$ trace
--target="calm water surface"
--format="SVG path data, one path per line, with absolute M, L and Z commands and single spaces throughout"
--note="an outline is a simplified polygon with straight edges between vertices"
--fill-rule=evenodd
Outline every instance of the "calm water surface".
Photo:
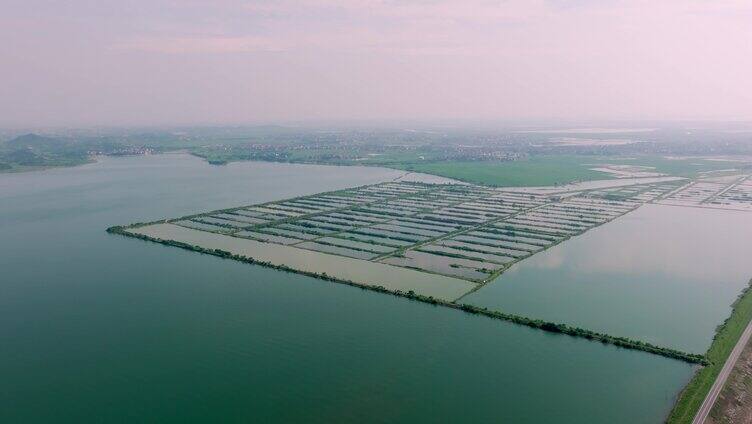
M 704 353 L 710 345 L 716 328 L 731 312 L 730 306 L 752 276 L 752 214 L 745 212 L 657 205 L 651 204 L 518 263 L 493 282 L 462 300 L 466 302 L 542 319 L 568 323 L 621 336 L 627 336 L 688 351 Z
M 407 300 L 105 233 L 106 226 L 149 220 L 387 180 L 399 172 L 372 168 L 341 168 L 252 163 L 213 167 L 185 155 L 108 159 L 84 167 L 0 176 L 0 423 L 95 422 L 422 422 L 660 422 L 693 369 L 681 362 L 546 333 Z

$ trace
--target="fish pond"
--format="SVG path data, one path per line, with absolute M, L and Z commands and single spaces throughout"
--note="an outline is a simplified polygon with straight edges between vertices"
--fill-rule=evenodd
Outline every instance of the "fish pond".
M 573 325 L 619 336 L 624 336 L 695 353 L 705 353 L 711 342 L 716 328 L 731 312 L 730 306 L 752 276 L 752 212 L 647 204 L 622 217 L 517 263 L 494 281 L 463 298 L 462 302 L 541 319 Z

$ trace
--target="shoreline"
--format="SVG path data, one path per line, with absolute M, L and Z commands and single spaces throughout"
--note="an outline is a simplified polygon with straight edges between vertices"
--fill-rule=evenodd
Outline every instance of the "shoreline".
M 748 324 L 752 321 L 752 279 L 742 291 L 732 305 L 732 311 L 729 317 L 718 327 L 712 343 L 705 355 L 708 365 L 696 371 L 689 383 L 682 389 L 671 412 L 666 420 L 669 424 L 691 423 L 721 371 L 727 359 L 730 355 Z

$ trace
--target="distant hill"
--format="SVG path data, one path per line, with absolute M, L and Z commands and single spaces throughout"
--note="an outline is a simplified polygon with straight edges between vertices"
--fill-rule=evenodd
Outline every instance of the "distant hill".
M 66 140 L 56 138 L 48 137 L 31 133 L 29 134 L 22 135 L 7 141 L 5 144 L 6 148 L 14 150 L 18 149 L 29 148 L 41 150 L 54 150 L 70 146 L 70 142 Z
M 85 163 L 89 160 L 85 146 L 78 144 L 72 140 L 42 136 L 35 134 L 25 134 L 9 140 L 0 146 L 0 170 L 6 170 L 18 167 L 70 166 Z
M 29 148 L 18 148 L 5 153 L 3 157 L 4 160 L 18 165 L 29 166 L 44 166 L 46 163 L 45 157 Z

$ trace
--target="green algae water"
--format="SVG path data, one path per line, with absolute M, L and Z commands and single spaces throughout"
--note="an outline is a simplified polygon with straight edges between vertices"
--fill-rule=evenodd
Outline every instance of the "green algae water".
M 560 422 L 661 423 L 694 368 L 678 361 L 548 333 L 378 293 L 106 233 L 107 226 L 181 215 L 241 204 L 260 202 L 393 179 L 401 173 L 384 169 L 242 163 L 217 168 L 184 154 L 111 159 L 80 167 L 0 176 L 0 423 L 158 422 L 163 423 L 212 422 Z
M 574 325 L 618 336 L 624 336 L 694 353 L 704 353 L 712 341 L 716 329 L 731 313 L 731 305 L 752 276 L 752 213 L 747 212 L 648 204 L 616 220 L 517 263 L 493 282 L 462 299 L 463 302 L 521 315 Z

